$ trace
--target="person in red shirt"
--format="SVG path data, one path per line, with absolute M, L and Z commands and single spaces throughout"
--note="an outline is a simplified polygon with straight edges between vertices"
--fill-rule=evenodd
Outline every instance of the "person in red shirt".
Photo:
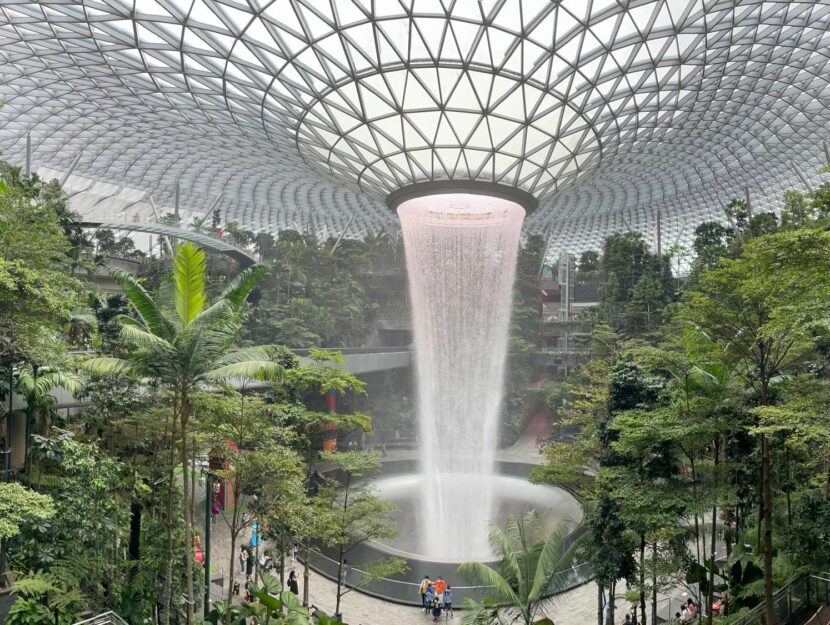
M 447 585 L 443 578 L 439 576 L 434 583 L 435 592 L 441 601 L 443 600 L 443 594 L 446 589 Z

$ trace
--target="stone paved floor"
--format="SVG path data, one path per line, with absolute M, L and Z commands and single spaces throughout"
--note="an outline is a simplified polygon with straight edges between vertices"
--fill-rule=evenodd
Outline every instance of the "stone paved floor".
M 342 598 L 341 610 L 348 625 L 427 625 L 433 621 L 419 609 L 384 601 L 352 590 Z M 556 625 L 594 625 L 596 621 L 596 587 L 592 582 L 559 596 L 550 612 Z M 224 523 L 220 521 L 212 526 L 211 544 L 213 568 L 217 573 L 214 580 L 223 575 L 228 585 L 228 573 L 230 546 L 230 536 Z M 336 584 L 312 570 L 309 582 L 310 603 L 330 614 L 334 612 L 336 597 Z M 300 596 L 302 596 L 302 563 L 293 564 L 286 560 L 286 572 L 295 567 L 300 578 Z M 239 573 L 238 564 L 235 559 L 234 574 L 236 580 L 244 587 L 244 577 Z M 212 595 L 214 600 L 225 599 L 223 592 L 214 584 Z M 204 514 L 197 514 L 196 523 L 203 528 Z M 248 540 L 248 532 L 243 535 L 243 540 Z
M 431 618 L 415 607 L 404 606 L 371 597 L 353 590 L 343 597 L 341 608 L 345 621 L 350 625 L 427 625 L 432 622 Z M 596 621 L 596 587 L 591 582 L 560 596 L 549 613 L 557 625 L 594 625 Z M 229 583 L 228 576 L 230 537 L 226 524 L 220 520 L 212 526 L 211 542 L 213 569 L 217 571 L 217 576 L 225 576 L 225 584 Z M 334 612 L 336 597 L 336 584 L 313 571 L 309 584 L 310 603 L 330 614 Z M 522 440 L 516 447 L 499 453 L 505 459 L 520 459 L 539 462 L 533 441 Z M 302 565 L 286 563 L 287 571 L 294 566 L 300 576 L 300 596 L 302 596 Z M 237 580 L 244 586 L 244 578 L 239 574 L 238 563 L 235 559 L 233 570 Z M 195 520 L 198 527 L 203 527 L 204 512 L 200 509 Z M 215 599 L 225 598 L 214 585 L 212 594 Z M 239 539 L 246 541 L 250 538 L 250 531 L 246 531 Z
M 345 621 L 350 625 L 427 625 L 432 622 L 432 618 L 416 607 L 403 606 L 379 600 L 357 592 L 350 592 L 343 597 L 341 608 Z M 596 587 L 592 582 L 562 595 L 551 610 L 549 614 L 557 625 L 596 625 Z M 310 602 L 330 614 L 334 611 L 336 588 L 334 583 L 319 575 L 312 575 L 309 586 Z M 458 621 L 457 613 L 454 621 Z

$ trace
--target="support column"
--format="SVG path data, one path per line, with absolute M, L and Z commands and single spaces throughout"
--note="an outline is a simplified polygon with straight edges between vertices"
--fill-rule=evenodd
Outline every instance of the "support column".
M 657 252 L 658 258 L 662 258 L 662 211 L 658 207 L 656 214 L 657 245 Z
M 60 181 L 60 185 L 64 186 L 82 158 L 83 153 L 82 151 L 74 158 L 69 167 L 62 177 Z
M 210 536 L 212 517 L 213 481 L 212 475 L 208 472 L 205 472 L 205 535 L 204 556 L 204 564 L 205 568 L 204 577 L 204 590 L 203 617 L 205 621 L 210 609 L 210 586 L 211 580 L 210 575 L 211 545 L 211 540 Z
M 25 168 L 24 172 L 26 177 L 29 177 L 31 174 L 31 133 L 27 130 L 26 139 L 26 149 L 25 164 Z
M 327 452 L 332 452 L 337 450 L 337 431 L 334 422 L 328 421 L 326 427 L 323 443 L 323 450 Z M 325 399 L 328 411 L 331 413 L 336 413 L 336 392 L 333 390 L 328 390 L 325 395 Z
M 177 221 L 180 220 L 180 182 L 177 180 L 175 188 L 175 195 L 174 214 Z

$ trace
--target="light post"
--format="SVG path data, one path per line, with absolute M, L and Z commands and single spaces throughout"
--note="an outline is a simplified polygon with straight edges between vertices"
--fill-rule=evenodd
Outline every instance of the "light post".
M 12 444 L 11 439 L 12 433 L 14 378 L 14 365 L 10 362 L 8 371 L 9 375 L 8 380 L 8 411 L 5 422 L 6 426 L 4 448 L 2 451 L 3 456 L 3 482 L 12 482 L 12 472 L 11 464 Z M 3 538 L 0 542 L 0 588 L 4 588 L 8 586 L 7 570 L 7 540 Z
M 8 411 L 6 417 L 5 448 L 3 451 L 4 457 L 4 475 L 3 482 L 12 482 L 12 452 L 13 412 L 14 376 L 14 367 L 10 362 L 8 373 Z
M 210 544 L 210 536 L 212 516 L 212 502 L 214 495 L 218 495 L 221 487 L 217 476 L 209 471 L 202 471 L 205 476 L 205 533 L 204 560 L 205 564 L 204 583 L 204 595 L 203 616 L 206 617 L 210 608 L 210 559 L 211 555 Z

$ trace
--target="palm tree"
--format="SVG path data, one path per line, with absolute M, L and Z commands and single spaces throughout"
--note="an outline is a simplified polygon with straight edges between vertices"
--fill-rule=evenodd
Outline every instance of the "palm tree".
M 154 299 L 134 277 L 118 268 L 109 271 L 122 288 L 136 316 L 119 317 L 122 336 L 134 349 L 129 358 L 100 357 L 87 360 L 87 368 L 101 374 L 131 374 L 141 379 L 150 380 L 170 393 L 173 422 L 181 427 L 180 463 L 182 471 L 184 537 L 185 541 L 188 625 L 194 625 L 193 578 L 192 511 L 188 481 L 188 428 L 193 411 L 191 396 L 194 391 L 208 384 L 232 378 L 278 379 L 282 372 L 278 350 L 265 346 L 233 349 L 242 323 L 242 305 L 265 271 L 265 265 L 253 265 L 239 274 L 212 305 L 207 306 L 205 254 L 191 242 L 177 246 L 173 264 L 172 283 L 163 285 Z M 165 621 L 169 620 L 169 597 L 165 597 Z M 170 489 L 173 480 L 171 468 Z
M 487 594 L 482 602 L 469 599 L 465 602 L 465 610 L 461 619 L 461 625 L 487 625 L 493 623 L 522 623 L 526 625 L 553 625 L 553 621 L 544 611 L 552 602 L 551 597 L 562 588 L 563 578 L 560 572 L 569 567 L 573 558 L 573 547 L 565 549 L 564 538 L 568 531 L 566 523 L 562 523 L 553 531 L 548 533 L 535 511 L 531 511 L 521 519 L 510 518 L 504 531 L 492 524 L 490 530 L 490 543 L 494 550 L 500 554 L 501 560 L 498 571 L 478 562 L 463 563 L 458 570 L 459 574 L 472 585 L 480 587 Z
M 44 436 L 48 436 L 52 425 L 57 415 L 55 408 L 55 398 L 52 394 L 53 390 L 60 387 L 66 390 L 74 396 L 80 388 L 80 377 L 70 372 L 65 372 L 55 369 L 42 368 L 34 365 L 20 370 L 15 388 L 17 392 L 23 396 L 26 402 L 27 434 L 31 427 L 37 427 L 38 433 Z

